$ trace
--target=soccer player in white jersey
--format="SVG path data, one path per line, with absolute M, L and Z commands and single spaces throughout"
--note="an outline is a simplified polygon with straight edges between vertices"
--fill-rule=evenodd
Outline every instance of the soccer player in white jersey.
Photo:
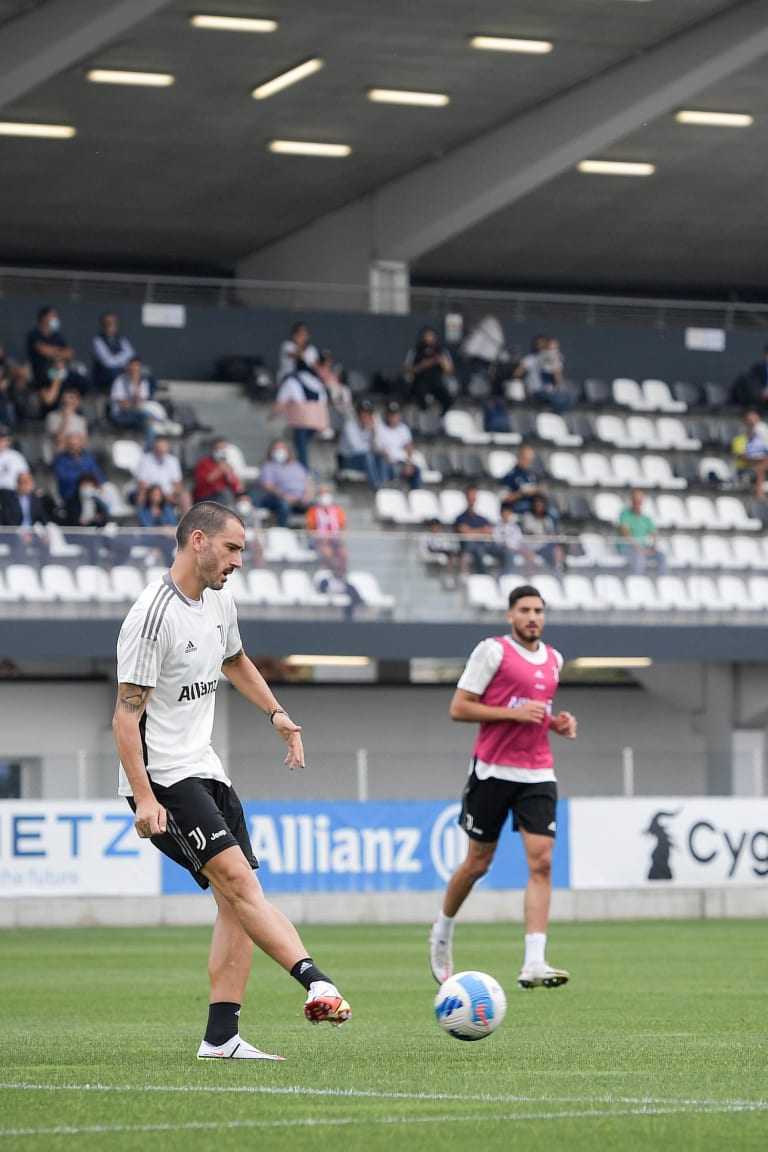
M 535 587 L 523 584 L 510 592 L 507 618 L 512 634 L 485 639 L 473 650 L 459 680 L 449 709 L 452 720 L 480 724 L 463 796 L 459 823 L 468 836 L 468 854 L 449 880 L 441 912 L 430 932 L 430 967 L 439 984 L 453 972 L 452 945 L 454 919 L 476 883 L 489 870 L 507 815 L 512 812 L 513 829 L 522 835 L 528 871 L 524 902 L 525 952 L 518 983 L 522 988 L 557 987 L 567 983 L 570 973 L 549 966 L 545 954 L 551 894 L 551 863 L 556 824 L 557 788 L 549 732 L 571 739 L 576 738 L 577 720 L 568 712 L 553 713 L 552 705 L 563 660 L 561 654 L 541 640 L 545 617 L 545 603 Z
M 137 833 L 191 873 L 202 888 L 211 888 L 218 908 L 209 955 L 210 1002 L 207 1028 L 197 1056 L 201 1058 L 282 1059 L 249 1045 L 239 1036 L 239 1016 L 251 964 L 253 943 L 284 968 L 308 991 L 303 1013 L 312 1024 L 327 1021 L 336 1027 L 351 1017 L 350 1008 L 333 984 L 315 965 L 292 922 L 266 899 L 253 869 L 257 868 L 241 804 L 211 743 L 216 688 L 221 671 L 245 698 L 263 711 L 289 748 L 284 763 L 291 769 L 305 766 L 301 728 L 291 720 L 242 648 L 234 601 L 226 586 L 228 576 L 241 567 L 246 534 L 240 516 L 216 502 L 195 503 L 177 526 L 177 555 L 168 574 L 150 584 L 127 613 L 118 641 L 118 690 L 113 729 L 121 762 L 119 791 L 133 808 Z

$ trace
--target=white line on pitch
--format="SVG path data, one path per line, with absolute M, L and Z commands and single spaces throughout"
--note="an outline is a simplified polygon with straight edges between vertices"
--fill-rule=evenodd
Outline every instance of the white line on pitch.
M 0 1090 L 67 1092 L 95 1092 L 114 1093 L 151 1092 L 174 1094 L 247 1094 L 365 1099 L 402 1100 L 471 1103 L 504 1103 L 622 1105 L 644 1107 L 701 1108 L 768 1109 L 768 1100 L 716 1100 L 705 1098 L 663 1098 L 646 1096 L 634 1097 L 609 1094 L 602 1096 L 554 1096 L 546 1093 L 534 1095 L 514 1094 L 467 1094 L 384 1092 L 362 1089 L 313 1088 L 301 1085 L 245 1085 L 239 1086 L 217 1085 L 110 1085 L 95 1083 L 60 1085 L 23 1082 L 0 1082 Z
M 302 1118 L 293 1120 L 213 1121 L 171 1124 L 58 1126 L 47 1128 L 0 1129 L 0 1139 L 7 1137 L 102 1134 L 220 1130 L 225 1129 L 273 1129 L 329 1127 L 345 1127 L 355 1125 L 396 1125 L 454 1123 L 458 1121 L 473 1123 L 534 1121 L 538 1122 L 566 1119 L 618 1118 L 636 1116 L 650 1116 L 736 1113 L 740 1112 L 765 1110 L 766 1105 L 748 1103 L 741 1105 L 723 1104 L 694 1110 L 689 1108 L 640 1106 L 615 1110 L 591 1109 L 548 1112 L 509 1113 L 491 1117 L 487 1114 L 456 1116 L 443 1115 L 427 1117 L 382 1117 L 376 1118 L 356 1117 Z

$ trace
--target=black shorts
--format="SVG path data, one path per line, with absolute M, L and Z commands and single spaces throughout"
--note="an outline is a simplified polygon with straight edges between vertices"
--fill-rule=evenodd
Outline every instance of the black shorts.
M 152 789 L 158 801 L 167 810 L 167 832 L 151 837 L 153 844 L 165 855 L 191 873 L 201 888 L 207 889 L 210 881 L 200 872 L 206 862 L 225 849 L 239 845 L 251 867 L 255 869 L 259 866 L 253 852 L 240 799 L 232 787 L 211 779 L 188 778 L 166 788 L 152 782 Z M 136 807 L 133 797 L 128 797 L 128 803 L 135 813 Z
M 513 831 L 522 829 L 533 834 L 555 837 L 556 828 L 557 784 L 553 781 L 543 781 L 539 783 L 521 783 L 505 781 L 492 777 L 485 780 L 478 779 L 473 766 L 462 795 L 462 807 L 458 822 L 470 838 L 485 843 L 495 843 L 499 838 L 509 812 L 513 813 Z

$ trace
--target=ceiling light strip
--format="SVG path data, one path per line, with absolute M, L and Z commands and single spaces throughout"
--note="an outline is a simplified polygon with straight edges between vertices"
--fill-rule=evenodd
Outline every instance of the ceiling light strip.
M 195 14 L 190 17 L 190 22 L 192 26 L 203 29 L 255 33 L 271 33 L 277 30 L 278 26 L 276 20 L 243 17 L 239 17 L 203 14 Z
M 370 101 L 382 103 L 432 107 L 445 107 L 449 102 L 449 98 L 446 94 L 403 90 L 396 90 L 375 88 L 368 91 L 367 96 Z
M 7 122 L 2 121 L 0 125 L 0 135 L 15 137 L 61 139 L 68 139 L 76 136 L 76 130 L 73 126 L 37 123 Z
M 297 66 L 255 88 L 251 94 L 253 98 L 258 100 L 267 98 L 286 88 L 295 84 L 317 72 L 324 66 L 324 61 L 318 57 L 308 60 Z
M 121 70 L 103 69 L 97 68 L 88 71 L 86 75 L 90 82 L 107 84 L 152 87 L 168 87 L 174 84 L 175 78 L 172 74 Z
M 341 158 L 349 156 L 352 150 L 348 145 L 275 139 L 270 142 L 268 147 L 273 153 L 322 157 Z
M 550 41 L 504 37 L 480 35 L 476 35 L 470 38 L 470 47 L 481 50 L 531 54 L 547 54 L 553 50 L 553 45 Z
M 754 121 L 753 115 L 743 113 L 721 112 L 684 109 L 677 112 L 676 119 L 680 123 L 694 125 L 733 127 L 750 127 Z
M 641 177 L 652 175 L 655 171 L 655 165 L 645 162 L 629 162 L 593 159 L 585 159 L 578 163 L 578 170 L 584 173 L 608 175 L 617 175 Z

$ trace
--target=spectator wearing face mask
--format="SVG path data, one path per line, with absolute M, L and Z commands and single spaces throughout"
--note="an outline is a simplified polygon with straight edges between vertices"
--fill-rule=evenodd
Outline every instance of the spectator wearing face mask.
M 259 477 L 259 490 L 255 497 L 259 506 L 273 512 L 278 526 L 287 526 L 291 515 L 304 515 L 313 502 L 314 488 L 312 477 L 306 468 L 292 456 L 288 442 L 281 438 L 272 441 L 267 460 L 261 465 Z
M 237 497 L 243 492 L 243 485 L 227 458 L 228 441 L 223 437 L 218 437 L 212 443 L 210 452 L 198 460 L 194 469 L 193 492 L 193 502 L 208 500 L 216 501 L 228 507 L 234 507 Z
M 64 380 L 74 383 L 83 391 L 87 390 L 89 383 L 84 366 L 77 361 L 75 351 L 61 332 L 60 319 L 56 308 L 46 305 L 38 310 L 36 326 L 28 333 L 26 340 L 27 359 L 30 363 L 34 385 L 40 390 L 46 412 L 57 405 L 58 394 L 53 402 L 44 399 L 44 394 L 50 392 L 51 386 L 59 375 L 63 386 Z
M 320 483 L 317 492 L 317 503 L 310 507 L 306 515 L 306 527 L 315 550 L 318 562 L 321 566 L 330 570 L 338 580 L 346 577 L 348 561 L 348 556 L 344 538 L 347 522 L 345 511 L 335 499 L 331 485 L 326 483 Z

